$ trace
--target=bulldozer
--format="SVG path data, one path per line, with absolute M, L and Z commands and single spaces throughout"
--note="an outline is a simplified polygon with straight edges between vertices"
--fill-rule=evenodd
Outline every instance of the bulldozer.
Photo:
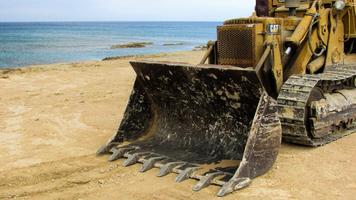
M 312 147 L 322 146 L 352 133 L 355 129 L 356 121 L 356 64 L 348 61 L 356 52 L 356 13 L 355 0 L 256 0 L 256 9 L 251 17 L 226 20 L 223 25 L 217 27 L 217 40 L 208 42 L 208 48 L 200 63 L 196 65 L 166 62 L 138 61 L 131 63 L 137 77 L 125 112 L 117 133 L 104 145 L 98 149 L 97 155 L 110 154 L 109 161 L 115 161 L 121 158 L 126 158 L 123 164 L 126 167 L 139 163 L 143 164 L 139 172 L 144 172 L 158 167 L 158 178 L 173 173 L 177 174 L 175 181 L 180 182 L 189 179 L 198 180 L 193 190 L 198 191 L 210 185 L 220 186 L 217 196 L 221 197 L 248 186 L 253 179 L 264 174 L 270 170 L 276 160 L 282 141 Z

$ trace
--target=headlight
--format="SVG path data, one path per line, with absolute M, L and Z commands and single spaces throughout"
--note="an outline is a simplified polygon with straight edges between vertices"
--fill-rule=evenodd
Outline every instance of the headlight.
M 345 2 L 343 0 L 339 0 L 337 1 L 336 1 L 334 5 L 335 9 L 340 11 L 344 9 L 345 7 Z

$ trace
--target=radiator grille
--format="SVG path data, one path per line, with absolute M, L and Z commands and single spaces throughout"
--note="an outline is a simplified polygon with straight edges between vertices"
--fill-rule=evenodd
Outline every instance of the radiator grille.
M 255 30 L 254 26 L 249 27 L 244 25 L 227 25 L 218 27 L 218 64 L 225 65 L 232 65 L 240 67 L 254 67 L 255 63 Z

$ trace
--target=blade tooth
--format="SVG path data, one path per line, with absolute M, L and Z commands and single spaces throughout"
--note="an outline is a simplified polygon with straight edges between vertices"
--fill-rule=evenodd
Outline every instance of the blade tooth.
M 174 168 L 183 166 L 187 164 L 188 163 L 182 162 L 170 162 L 166 164 L 161 167 L 160 170 L 159 174 L 156 176 L 161 177 L 165 176 L 171 172 Z
M 119 159 L 120 158 L 124 157 L 125 153 L 127 153 L 131 151 L 137 149 L 134 147 L 126 147 L 122 148 L 116 149 L 118 148 L 112 148 L 111 150 L 112 154 L 109 158 L 108 160 L 111 162 Z
M 112 154 L 111 155 L 108 160 L 110 162 L 117 160 L 123 156 L 120 155 L 122 150 L 120 149 L 112 148 L 114 149 L 111 149 Z
M 215 172 L 217 173 L 212 173 L 208 174 L 201 179 L 193 188 L 194 191 L 200 191 L 202 189 L 207 187 L 211 184 L 212 180 L 216 178 L 225 174 L 224 172 Z
M 248 186 L 251 182 L 251 179 L 249 178 L 232 178 L 232 179 L 222 186 L 222 187 L 219 191 L 217 195 L 218 197 L 222 197 L 235 191 L 236 190 L 238 190 Z
M 127 159 L 123 164 L 123 166 L 126 167 L 130 166 L 137 163 L 140 158 L 141 157 L 151 153 L 147 152 L 138 152 L 140 153 L 135 153 L 130 155 L 129 154 Z
M 111 144 L 107 144 L 102 146 L 97 150 L 96 155 L 101 155 L 110 153 L 111 149 L 114 148 L 116 148 L 114 147 L 120 144 L 118 143 L 109 143 Z
M 116 147 L 112 147 L 109 151 L 109 153 L 113 153 L 119 149 Z
M 189 179 L 190 175 L 191 176 L 193 172 L 198 170 L 199 169 L 201 168 L 199 167 L 189 167 L 185 169 L 180 173 L 178 175 L 176 178 L 176 182 L 180 183 L 181 182 L 185 181 L 185 180 Z
M 102 146 L 97 150 L 96 155 L 102 155 L 107 153 L 108 151 L 108 149 L 107 145 L 104 145 Z
M 96 155 L 99 155 L 97 156 L 105 154 L 110 153 L 110 149 L 115 145 L 104 145 L 100 147 L 96 153 Z
M 235 187 L 237 184 L 237 180 L 235 179 L 231 179 L 231 180 L 224 184 L 220 190 L 219 191 L 217 195 L 218 197 L 222 197 L 233 192 Z
M 141 167 L 140 172 L 145 172 L 153 168 L 155 163 L 161 160 L 163 160 L 167 158 L 163 156 L 159 156 L 161 157 L 152 157 L 145 161 L 143 164 L 142 169 Z

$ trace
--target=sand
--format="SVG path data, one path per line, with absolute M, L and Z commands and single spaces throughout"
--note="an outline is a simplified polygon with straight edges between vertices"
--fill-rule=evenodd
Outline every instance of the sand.
M 160 179 L 156 177 L 157 169 L 142 174 L 138 172 L 139 165 L 126 168 L 121 167 L 123 160 L 107 163 L 107 157 L 96 157 L 95 152 L 116 130 L 123 114 L 135 76 L 128 62 L 135 59 L 164 60 L 197 63 L 204 53 L 200 51 L 195 52 L 181 52 L 107 61 L 39 66 L 0 72 L 0 199 L 123 199 L 144 200 L 157 199 L 161 200 L 174 199 L 218 199 L 215 195 L 219 188 L 212 186 L 197 193 L 192 191 L 192 187 L 197 181 L 189 180 L 179 184 L 174 182 L 174 174 Z M 356 192 L 356 133 L 321 148 L 309 148 L 292 145 L 283 144 L 277 161 L 273 168 L 264 176 L 254 179 L 252 185 L 248 188 L 228 196 L 225 199 L 354 199 Z

